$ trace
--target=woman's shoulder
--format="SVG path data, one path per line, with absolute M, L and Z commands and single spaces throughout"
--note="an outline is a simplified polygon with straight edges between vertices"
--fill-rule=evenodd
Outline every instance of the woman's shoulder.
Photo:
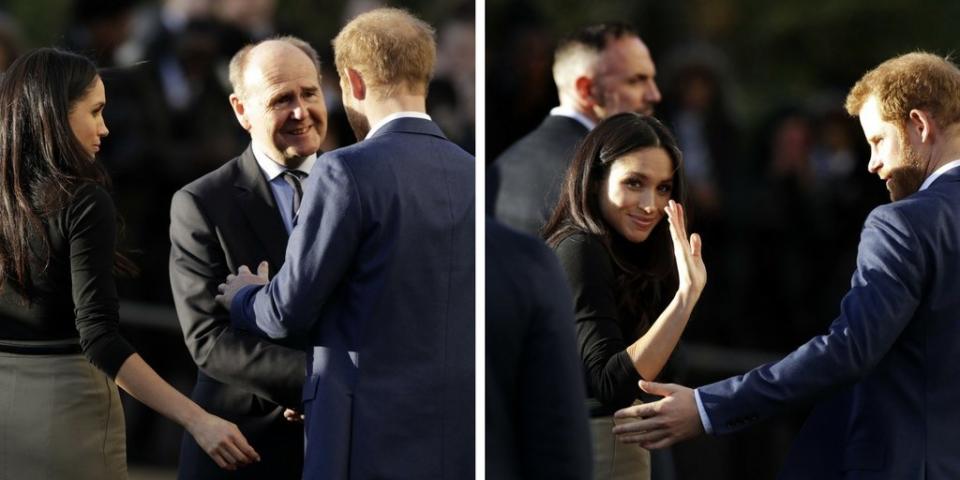
M 601 236 L 582 232 L 578 232 L 569 235 L 558 242 L 554 249 L 559 257 L 565 258 L 608 256 L 604 243 Z
M 613 275 L 613 267 L 612 260 L 601 236 L 584 233 L 575 233 L 565 238 L 558 243 L 555 248 L 558 259 L 570 278 L 583 280 L 590 279 L 607 279 Z
M 102 185 L 92 182 L 87 181 L 78 183 L 73 187 L 73 191 L 69 196 L 68 204 L 72 206 L 78 204 L 108 204 L 112 207 L 113 203 L 111 196 Z
M 97 218 L 108 218 L 113 219 L 115 215 L 115 207 L 111 196 L 103 186 L 92 182 L 84 182 L 76 185 L 69 196 L 63 211 L 68 223 L 73 223 L 79 220 Z

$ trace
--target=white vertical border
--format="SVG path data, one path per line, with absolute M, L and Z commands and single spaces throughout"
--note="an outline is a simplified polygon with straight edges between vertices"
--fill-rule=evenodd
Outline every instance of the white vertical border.
M 476 154 L 475 197 L 476 220 L 475 235 L 475 398 L 475 479 L 485 480 L 485 288 L 485 173 L 486 169 L 485 134 L 485 11 L 484 0 L 475 0 L 475 150 Z

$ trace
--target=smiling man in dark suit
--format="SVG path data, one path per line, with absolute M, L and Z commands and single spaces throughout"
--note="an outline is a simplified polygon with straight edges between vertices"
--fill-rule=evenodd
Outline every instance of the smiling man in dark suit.
M 814 338 L 779 362 L 761 366 L 745 374 L 692 390 L 681 386 L 641 382 L 641 388 L 665 399 L 619 411 L 616 416 L 640 420 L 614 428 L 623 440 L 656 449 L 704 432 L 722 434 L 740 430 L 792 404 L 816 398 L 821 400 L 803 428 L 781 472 L 781 479 L 960 479 L 960 380 L 960 239 L 960 69 L 946 58 L 924 53 L 911 53 L 888 60 L 869 72 L 853 87 L 845 102 L 848 113 L 858 116 L 872 154 L 867 168 L 885 182 L 893 202 L 873 209 L 864 225 L 851 289 L 841 303 L 840 313 L 825 334 Z
M 302 424 L 285 421 L 283 414 L 285 406 L 299 409 L 306 362 L 302 346 L 291 339 L 270 341 L 230 326 L 229 311 L 215 304 L 216 287 L 228 273 L 243 265 L 265 260 L 278 267 L 283 266 L 284 254 L 302 191 L 300 183 L 312 167 L 326 131 L 327 117 L 319 80 L 319 60 L 313 48 L 295 37 L 283 37 L 244 47 L 231 61 L 230 76 L 234 92 L 229 99 L 240 125 L 251 135 L 251 144 L 243 154 L 178 191 L 172 199 L 170 232 L 171 238 L 170 273 L 172 290 L 186 345 L 198 367 L 198 381 L 191 397 L 201 406 L 236 423 L 261 454 L 262 462 L 232 473 L 217 468 L 187 434 L 183 438 L 179 470 L 179 479 L 250 478 L 296 479 L 301 477 L 303 458 Z
M 554 54 L 553 77 L 557 87 L 559 103 L 538 127 L 512 145 L 495 160 L 491 177 L 497 186 L 494 196 L 494 215 L 501 223 L 536 237 L 557 202 L 561 184 L 576 146 L 599 121 L 618 113 L 633 112 L 651 115 L 661 96 L 655 81 L 656 68 L 647 47 L 633 28 L 621 23 L 605 23 L 584 27 L 560 42 Z
M 381 8 L 362 14 L 347 24 L 334 40 L 336 63 L 348 118 L 360 143 L 321 155 L 305 185 L 305 197 L 287 249 L 286 263 L 267 284 L 265 264 L 253 275 L 243 266 L 239 275 L 229 277 L 219 301 L 230 306 L 233 324 L 271 338 L 302 338 L 309 342 L 304 403 L 306 441 L 304 479 L 465 479 L 474 477 L 474 245 L 475 239 L 474 158 L 446 138 L 425 112 L 427 88 L 436 56 L 433 28 L 401 9 Z

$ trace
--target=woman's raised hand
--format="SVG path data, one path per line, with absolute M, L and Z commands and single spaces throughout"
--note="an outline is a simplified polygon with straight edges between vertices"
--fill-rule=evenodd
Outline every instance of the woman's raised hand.
M 681 292 L 693 294 L 698 298 L 706 283 L 707 277 L 706 270 L 701 253 L 702 243 L 700 236 L 695 233 L 688 237 L 684 217 L 683 206 L 671 199 L 665 209 L 667 216 L 677 264 L 679 280 L 679 288 Z

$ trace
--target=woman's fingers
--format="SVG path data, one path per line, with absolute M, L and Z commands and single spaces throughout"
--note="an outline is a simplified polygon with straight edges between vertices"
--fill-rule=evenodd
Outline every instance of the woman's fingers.
M 668 220 L 670 227 L 670 233 L 678 254 L 688 255 L 690 251 L 690 245 L 688 243 L 683 220 L 682 211 L 679 204 L 672 200 L 670 200 L 665 210 L 668 216 Z
M 675 207 L 678 225 L 678 228 L 681 238 L 687 239 L 688 237 L 685 222 L 685 211 L 683 205 L 674 201 L 672 201 Z
M 219 453 L 215 452 L 210 452 L 210 456 L 218 466 L 223 469 L 230 470 L 234 469 L 233 465 L 227 462 Z
M 239 464 L 248 464 L 253 462 L 253 458 L 249 457 L 239 448 L 237 440 L 231 437 L 222 448 L 234 459 L 234 463 Z
M 199 422 L 191 432 L 210 457 L 218 466 L 227 470 L 234 470 L 238 467 L 261 460 L 259 455 L 249 444 L 237 426 L 218 417 L 208 414 L 203 421 Z
M 699 234 L 695 233 L 690 236 L 691 252 L 692 255 L 697 257 L 701 256 L 702 246 L 702 240 Z
M 242 463 L 239 459 L 230 448 L 231 444 L 229 439 L 224 439 L 221 444 L 215 447 L 215 452 L 219 455 L 230 465 L 235 466 Z
M 247 441 L 241 434 L 235 441 L 235 445 L 239 452 L 246 458 L 248 463 L 260 461 L 260 456 L 256 451 Z

